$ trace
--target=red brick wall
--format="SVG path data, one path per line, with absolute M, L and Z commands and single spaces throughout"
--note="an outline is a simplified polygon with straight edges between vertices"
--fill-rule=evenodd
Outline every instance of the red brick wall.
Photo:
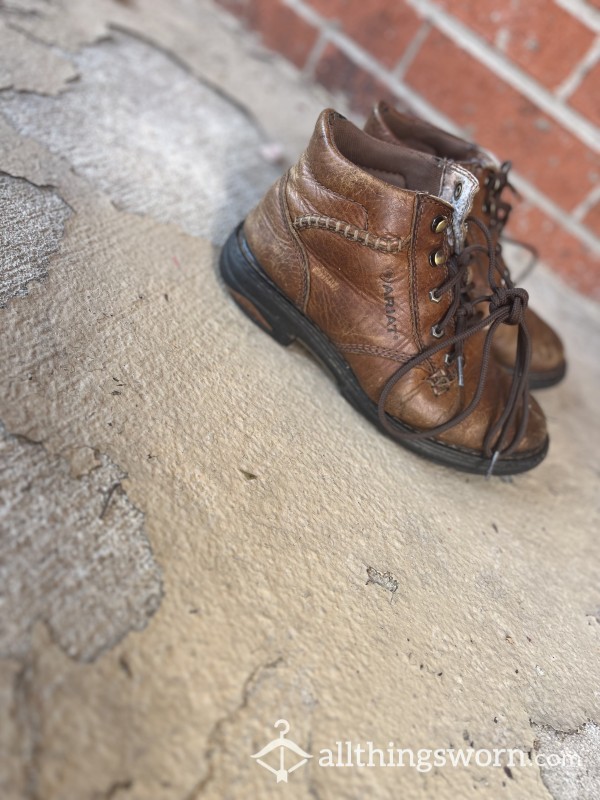
M 514 164 L 514 181 L 523 196 L 511 218 L 508 233 L 536 245 L 544 261 L 579 291 L 600 300 L 600 0 L 218 0 L 260 36 L 265 46 L 284 55 L 309 77 L 333 91 L 343 93 L 358 116 L 365 115 L 375 100 L 382 97 L 435 123 L 462 133 Z

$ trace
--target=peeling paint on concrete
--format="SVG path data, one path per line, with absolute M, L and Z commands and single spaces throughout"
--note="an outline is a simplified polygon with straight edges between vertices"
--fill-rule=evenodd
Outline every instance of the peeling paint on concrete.
M 233 225 L 240 220 L 280 172 L 263 157 L 264 140 L 247 115 L 220 96 L 164 52 L 134 37 L 114 32 L 109 39 L 87 47 L 72 57 L 80 78 L 67 92 L 55 98 L 15 93 L 0 95 L 0 110 L 20 134 L 31 137 L 70 162 L 77 173 L 85 177 L 92 185 L 106 193 L 118 208 L 179 224 L 186 232 L 223 242 Z
M 10 0 L 37 11 L 19 21 L 34 36 L 57 44 L 84 41 L 125 22 L 139 32 L 68 56 L 89 64 L 82 80 L 99 106 L 80 96 L 86 110 L 81 146 L 73 130 L 80 118 L 67 101 L 79 84 L 53 100 L 14 93 L 1 98 L 38 138 L 28 138 L 0 118 L 0 169 L 55 189 L 73 210 L 44 284 L 32 283 L 27 297 L 4 308 L 0 341 L 0 416 L 17 440 L 9 446 L 18 456 L 8 491 L 12 509 L 31 502 L 28 470 L 42 482 L 39 502 L 22 514 L 22 540 L 10 542 L 18 560 L 16 600 L 34 599 L 31 631 L 12 623 L 6 634 L 21 660 L 0 660 L 0 741 L 8 766 L 0 765 L 1 800 L 127 797 L 143 800 L 280 798 L 283 789 L 249 757 L 272 738 L 276 719 L 288 719 L 292 738 L 313 754 L 342 738 L 419 748 L 458 746 L 468 737 L 478 747 L 534 747 L 530 718 L 573 731 L 587 719 L 600 719 L 597 673 L 598 624 L 583 614 L 598 607 L 597 454 L 589 445 L 597 429 L 597 313 L 538 269 L 531 281 L 535 304 L 560 323 L 571 356 L 568 382 L 543 395 L 554 440 L 548 459 L 538 470 L 508 482 L 485 482 L 428 464 L 381 436 L 341 400 L 333 383 L 297 347 L 284 351 L 241 316 L 215 278 L 215 249 L 210 240 L 189 235 L 199 217 L 216 221 L 207 233 L 215 242 L 232 170 L 228 152 L 187 125 L 200 114 L 187 106 L 198 73 L 245 100 L 290 151 L 304 144 L 324 99 L 216 13 L 207 0 L 137 0 L 133 3 Z M 353 800 L 357 797 L 452 800 L 457 797 L 549 799 L 539 770 L 450 769 L 442 771 L 320 769 L 313 758 L 285 787 L 286 800 Z M 54 629 L 47 620 L 36 586 L 45 579 L 44 563 L 77 595 L 89 575 L 93 605 L 64 614 L 56 585 L 48 586 Z M 158 611 L 142 631 L 115 639 L 136 616 L 145 624 L 145 602 L 155 584 L 145 531 L 167 588 Z M 165 75 L 180 89 L 173 126 L 149 100 L 149 117 L 134 91 L 154 91 L 169 104 Z M 203 106 L 202 115 L 221 115 L 212 132 L 240 125 L 239 108 L 220 98 Z M 105 73 L 118 119 L 93 140 L 90 121 L 112 102 L 98 88 Z M 108 580 L 123 560 L 130 568 L 120 581 L 134 607 L 112 611 L 124 592 Z M 185 152 L 192 183 L 165 144 L 173 130 L 190 132 L 171 148 Z M 25 106 L 30 103 L 65 131 L 42 131 Z M 204 164 L 217 193 L 201 193 L 194 164 Z M 120 81 L 110 73 L 109 53 L 121 67 L 128 109 L 119 105 Z M 135 51 L 143 64 L 166 69 L 145 79 L 129 61 Z M 377 566 L 385 586 L 365 586 L 369 564 Z M 87 526 L 80 537 L 69 514 L 79 507 Z M 23 518 L 39 522 L 40 551 Z M 252 127 L 246 122 L 230 135 L 242 144 Z M 146 577 L 138 573 L 134 551 L 149 565 Z M 182 197 L 175 196 L 172 171 L 180 171 Z M 124 181 L 107 161 L 113 151 Z M 81 661 L 104 644 L 100 658 Z
M 285 663 L 281 656 L 270 662 L 256 666 L 243 682 L 237 704 L 216 720 L 207 737 L 204 753 L 204 774 L 184 795 L 184 800 L 196 800 L 222 796 L 220 787 L 237 782 L 247 787 L 258 787 L 248 792 L 248 797 L 263 796 L 260 790 L 262 768 L 249 757 L 278 735 L 274 723 L 283 716 L 286 720 L 291 719 L 293 729 L 289 735 L 303 748 L 312 748 L 312 718 L 318 704 L 313 694 L 314 689 L 307 675 L 302 675 Z M 294 781 L 304 797 L 317 797 L 313 778 L 317 771 L 314 764 L 308 764 Z M 240 760 L 237 751 L 238 746 L 247 756 L 241 773 L 234 779 Z M 279 707 L 273 701 L 274 696 L 285 696 L 285 703 Z
M 69 51 L 77 49 L 82 43 L 93 41 L 107 34 L 106 16 L 110 8 L 117 5 L 109 0 L 97 0 L 87 3 L 73 2 L 69 0 L 11 0 L 0 5 L 0 12 L 9 26 L 14 30 L 23 32 L 31 40 L 45 43 L 53 47 L 64 49 Z M 69 18 L 69 23 L 65 25 L 65 17 Z
M 0 90 L 11 89 L 21 92 L 33 92 L 46 95 L 55 95 L 65 90 L 69 82 L 77 78 L 77 72 L 72 63 L 53 49 L 27 37 L 17 30 L 6 25 L 0 20 L 0 51 L 2 55 L 0 62 Z
M 51 188 L 36 186 L 24 180 L 0 173 L 0 308 L 4 308 L 11 298 L 27 295 L 30 282 L 41 280 L 47 276 L 49 262 L 57 249 L 64 233 L 64 227 L 70 215 L 70 208 Z
M 98 466 L 79 479 L 70 476 L 68 463 L 61 458 L 49 455 L 41 445 L 8 434 L 0 426 L 0 527 L 3 532 L 0 542 L 0 657 L 22 658 L 28 653 L 31 628 L 37 620 L 46 621 L 54 639 L 71 658 L 90 662 L 130 631 L 143 629 L 159 606 L 162 594 L 161 577 L 145 532 L 143 515 L 129 500 L 122 486 L 125 475 L 105 456 L 100 456 Z
M 557 800 L 596 800 L 600 795 L 600 726 L 594 722 L 589 722 L 574 730 L 561 731 L 547 725 L 531 724 L 536 736 L 535 751 L 544 758 L 544 764 L 541 768 L 541 777 L 551 796 Z

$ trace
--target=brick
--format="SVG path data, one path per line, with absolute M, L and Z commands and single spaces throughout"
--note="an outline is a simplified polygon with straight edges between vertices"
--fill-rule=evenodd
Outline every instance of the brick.
M 589 28 L 565 10 L 549 0 L 521 0 L 517 2 L 503 2 L 499 0 L 463 0 L 459 3 L 454 0 L 438 0 L 439 5 L 458 18 L 548 88 L 554 88 L 568 76 L 594 40 L 594 34 Z
M 464 128 L 485 147 L 497 153 L 499 157 L 511 159 L 517 170 L 564 209 L 571 210 L 586 197 L 598 178 L 598 157 L 574 136 L 544 114 L 529 101 L 437 30 L 432 30 L 405 76 L 406 82 L 457 123 Z
M 383 99 L 399 107 L 399 102 L 393 96 L 389 89 L 369 72 L 356 64 L 353 60 L 333 44 L 329 42 L 315 68 L 315 79 L 332 92 L 341 92 L 347 96 L 350 107 L 357 112 L 366 115 L 377 100 Z
M 586 245 L 536 208 L 523 201 L 511 217 L 508 231 L 509 235 L 532 244 L 537 248 L 541 259 L 575 289 L 595 300 L 600 300 L 600 257 L 591 252 Z
M 387 67 L 391 68 L 395 66 L 421 26 L 422 20 L 413 9 L 400 0 L 349 0 L 309 0 L 309 5 L 329 19 L 335 19 L 345 33 Z
M 600 126 L 600 61 L 594 66 L 583 79 L 578 88 L 568 102 L 576 109 L 586 116 L 596 124 Z
M 216 0 L 216 3 L 224 8 L 231 13 L 243 18 L 247 15 L 250 3 L 249 0 Z
M 310 6 L 316 11 L 324 17 L 331 20 L 340 20 L 348 11 L 352 4 L 352 0 L 305 0 L 306 4 Z
M 590 209 L 583 220 L 584 225 L 588 228 L 600 239 L 600 201 Z
M 318 31 L 290 8 L 284 5 L 278 0 L 218 0 L 220 4 L 232 13 L 241 18 L 248 27 L 258 32 L 265 46 L 280 53 L 300 68 L 304 66 L 317 40 Z

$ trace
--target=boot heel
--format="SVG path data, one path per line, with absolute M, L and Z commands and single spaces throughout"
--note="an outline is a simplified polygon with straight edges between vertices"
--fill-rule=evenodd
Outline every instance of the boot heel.
M 232 232 L 221 252 L 219 266 L 220 273 L 233 300 L 246 315 L 265 332 L 282 345 L 289 346 L 296 338 L 291 321 L 283 308 L 278 291 L 262 273 L 259 264 L 249 262 L 250 251 L 247 256 L 242 250 L 239 239 L 239 227 Z

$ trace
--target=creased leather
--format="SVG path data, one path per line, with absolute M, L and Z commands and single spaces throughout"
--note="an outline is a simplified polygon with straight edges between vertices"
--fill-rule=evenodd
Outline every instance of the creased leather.
M 266 272 L 280 287 L 287 296 L 299 307 L 303 307 L 308 293 L 308 273 L 306 257 L 298 237 L 294 235 L 287 205 L 285 188 L 289 178 L 285 174 L 274 184 L 256 208 L 251 211 L 246 219 L 244 230 L 249 246 Z
M 428 295 L 447 278 L 446 266 L 431 266 L 430 254 L 440 249 L 448 256 L 448 227 L 445 233 L 434 233 L 431 222 L 440 215 L 452 222 L 453 207 L 435 196 L 389 184 L 348 161 L 335 145 L 336 113 L 328 109 L 321 114 L 306 152 L 290 171 L 287 185 L 279 181 L 247 219 L 244 228 L 250 247 L 267 273 L 290 299 L 337 345 L 368 396 L 376 403 L 385 383 L 401 364 L 435 341 L 431 329 L 450 307 L 450 292 L 437 304 Z M 470 399 L 479 378 L 483 332 L 466 341 L 465 387 L 459 388 L 454 365 L 444 364 L 444 350 L 407 374 L 392 391 L 386 409 L 389 414 L 418 429 L 429 428 L 453 418 Z M 329 231 L 313 228 L 296 231 L 306 260 L 307 280 L 302 282 L 303 259 L 282 214 L 279 195 L 283 190 L 290 219 L 310 213 L 341 218 L 380 234 L 409 237 L 409 246 L 395 255 L 377 252 Z M 440 440 L 462 448 L 480 452 L 486 431 L 503 410 L 509 387 L 508 376 L 492 361 L 481 403 L 467 421 L 444 433 Z M 520 453 L 539 447 L 546 439 L 545 419 L 533 400 L 528 432 L 519 446 Z
M 384 102 L 379 102 L 374 108 L 365 125 L 365 131 L 378 139 L 462 161 L 478 179 L 479 191 L 474 200 L 472 213 L 489 227 L 490 215 L 485 208 L 485 182 L 501 166 L 495 155 L 488 152 L 473 143 L 465 141 L 419 119 L 400 113 Z M 558 369 L 564 362 L 565 356 L 563 344 L 555 331 L 529 306 L 526 311 L 526 322 L 532 338 L 531 372 L 541 374 Z M 494 338 L 493 353 L 497 361 L 507 369 L 513 369 L 517 344 L 517 328 L 503 325 Z M 481 259 L 473 265 L 471 276 L 475 285 L 473 297 L 489 293 L 486 259 Z M 484 244 L 484 238 L 479 230 L 474 226 L 469 235 L 469 241 Z M 503 260 L 499 258 L 499 265 L 504 268 Z

